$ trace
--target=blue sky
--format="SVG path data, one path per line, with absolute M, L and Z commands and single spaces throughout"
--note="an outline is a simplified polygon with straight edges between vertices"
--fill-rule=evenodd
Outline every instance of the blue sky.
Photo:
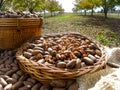
M 57 0 L 55 1 L 59 1 L 60 4 L 62 4 L 62 6 L 66 13 L 67 12 L 72 12 L 72 8 L 74 7 L 73 2 L 76 0 Z

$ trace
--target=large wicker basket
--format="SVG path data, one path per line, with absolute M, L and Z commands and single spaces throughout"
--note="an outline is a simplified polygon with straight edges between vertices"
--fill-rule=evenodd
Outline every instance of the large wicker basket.
M 33 37 L 40 36 L 41 32 L 42 20 L 41 18 L 0 18 L 0 48 L 3 49 L 13 49 L 18 47 L 24 42 L 29 39 Z
M 105 57 L 106 57 L 105 53 L 104 48 L 100 46 L 97 43 L 96 45 L 98 46 L 102 53 L 102 55 L 99 61 L 93 65 L 92 66 L 88 66 L 78 69 L 62 69 L 57 67 L 51 66 L 47 66 L 43 64 L 38 63 L 32 60 L 28 59 L 23 56 L 23 52 L 27 47 L 26 48 L 27 43 L 25 43 L 20 49 L 19 47 L 17 54 L 16 52 L 16 57 L 19 62 L 19 65 L 21 69 L 35 78 L 40 81 L 47 81 L 55 79 L 74 79 L 78 77 L 87 73 L 92 73 L 104 68 L 105 68 L 106 64 L 106 60 Z M 84 37 L 88 39 L 88 38 L 84 36 L 79 34 L 74 34 L 77 35 Z M 93 42 L 90 38 L 89 40 Z

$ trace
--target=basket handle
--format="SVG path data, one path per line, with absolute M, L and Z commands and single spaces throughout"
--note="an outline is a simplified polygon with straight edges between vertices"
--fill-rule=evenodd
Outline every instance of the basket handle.
M 21 31 L 20 24 L 20 19 L 17 19 L 17 31 L 20 32 Z

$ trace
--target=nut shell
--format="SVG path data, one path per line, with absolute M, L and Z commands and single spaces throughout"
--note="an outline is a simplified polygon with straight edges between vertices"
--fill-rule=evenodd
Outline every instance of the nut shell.
M 94 63 L 95 62 L 91 59 L 87 57 L 84 57 L 83 60 L 87 65 L 93 65 Z
M 58 62 L 57 65 L 57 67 L 61 68 L 65 68 L 66 67 L 66 63 L 64 62 Z
M 76 65 L 76 60 L 74 60 L 76 59 L 69 61 L 66 66 L 68 69 L 71 69 L 75 67 Z

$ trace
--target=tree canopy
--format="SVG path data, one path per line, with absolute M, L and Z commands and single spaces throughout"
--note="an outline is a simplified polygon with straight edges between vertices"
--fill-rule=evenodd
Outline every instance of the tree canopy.
M 30 11 L 32 13 L 34 11 L 39 11 L 45 1 L 46 0 L 12 0 L 11 4 L 13 5 L 11 5 L 13 10 L 19 10 L 26 11 Z
M 75 6 L 76 6 L 82 9 L 92 9 L 101 5 L 101 0 L 76 0 L 76 2 Z
M 58 1 L 54 0 L 47 0 L 46 5 L 46 10 L 50 12 L 52 17 L 52 13 L 58 11 L 62 11 L 63 10 L 61 5 L 60 5 Z
M 28 11 L 32 13 L 32 12 L 37 11 L 45 11 L 46 10 L 52 13 L 52 12 L 59 11 L 63 10 L 61 5 L 60 5 L 58 1 L 54 0 L 0 0 L 0 10 L 3 6 L 3 4 L 7 5 L 3 7 L 8 10 L 10 9 L 15 11 L 19 11 L 17 10 L 22 11 Z
M 93 10 L 92 9 L 100 6 L 103 7 L 104 12 L 105 16 L 105 18 L 107 18 L 107 14 L 108 10 L 112 9 L 114 6 L 119 5 L 120 5 L 120 0 L 76 0 L 75 3 L 75 7 L 78 11 L 80 9 L 87 10 L 91 10 L 89 9 Z
M 93 14 L 93 8 L 95 8 L 101 5 L 101 0 L 76 0 L 75 3 L 75 7 L 77 10 L 81 9 L 86 11 L 87 10 L 92 10 L 92 16 Z
M 0 0 L 0 11 L 1 11 L 6 7 L 4 6 L 7 0 Z

